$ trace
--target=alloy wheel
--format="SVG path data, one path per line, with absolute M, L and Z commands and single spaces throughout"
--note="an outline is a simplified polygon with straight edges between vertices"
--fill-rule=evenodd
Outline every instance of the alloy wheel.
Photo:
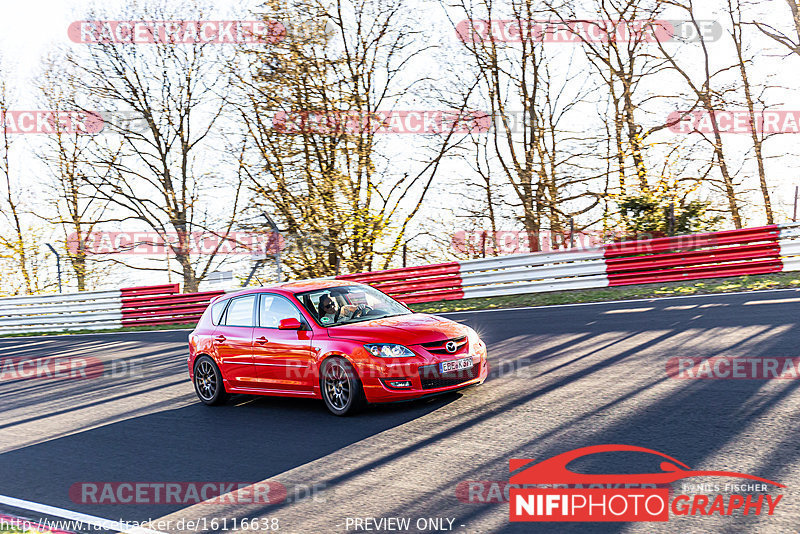
M 196 370 L 195 375 L 195 380 L 199 396 L 206 401 L 210 401 L 213 399 L 217 389 L 217 379 L 216 372 L 212 365 L 209 361 L 201 361 Z
M 346 408 L 350 400 L 352 392 L 351 387 L 350 378 L 346 369 L 337 360 L 328 365 L 324 379 L 324 387 L 328 400 L 333 407 L 338 410 L 342 410 Z

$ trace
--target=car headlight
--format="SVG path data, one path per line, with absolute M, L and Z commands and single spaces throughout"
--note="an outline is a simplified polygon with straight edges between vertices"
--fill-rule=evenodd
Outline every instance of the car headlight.
M 471 352 L 476 350 L 480 348 L 483 344 L 482 340 L 481 340 L 476 331 L 469 327 L 468 328 L 468 338 L 470 350 Z
M 406 347 L 398 344 L 367 344 L 363 347 L 374 356 L 378 357 L 389 358 L 414 357 L 416 354 Z

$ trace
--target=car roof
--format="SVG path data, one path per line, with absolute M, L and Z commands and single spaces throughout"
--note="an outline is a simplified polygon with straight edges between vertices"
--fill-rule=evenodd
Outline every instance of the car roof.
M 308 280 L 288 282 L 266 286 L 252 288 L 248 288 L 218 296 L 212 302 L 225 298 L 229 298 L 247 294 L 267 292 L 273 292 L 285 294 L 294 294 L 321 289 L 358 285 L 363 285 L 356 282 L 344 280 L 326 279 L 317 279 L 315 280 Z

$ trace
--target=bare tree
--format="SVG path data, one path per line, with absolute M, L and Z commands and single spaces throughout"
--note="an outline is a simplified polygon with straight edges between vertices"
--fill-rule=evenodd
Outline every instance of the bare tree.
M 783 31 L 763 22 L 756 21 L 752 23 L 765 35 L 771 38 L 785 47 L 792 53 L 800 56 L 800 3 L 796 0 L 784 0 L 789 8 L 791 15 L 792 28 L 796 34 L 793 36 L 788 35 Z
M 65 129 L 57 122 L 55 131 L 46 137 L 44 145 L 38 152 L 38 156 L 49 168 L 53 178 L 49 188 L 49 200 L 53 208 L 53 215 L 42 215 L 45 220 L 61 228 L 64 238 L 64 250 L 79 292 L 87 289 L 87 281 L 97 269 L 97 264 L 92 262 L 94 258 L 87 249 L 87 242 L 97 225 L 109 221 L 103 219 L 108 205 L 89 182 L 88 177 L 92 175 L 94 166 L 91 160 L 91 144 L 95 141 L 90 133 L 73 128 Z M 64 59 L 53 56 L 46 60 L 40 80 L 40 99 L 44 108 L 55 113 L 73 113 L 80 107 L 78 96 L 64 67 Z M 90 116 L 84 120 L 99 122 L 100 117 Z
M 574 34 L 580 41 L 587 57 L 602 79 L 612 105 L 614 132 L 615 155 L 620 194 L 625 197 L 629 192 L 629 182 L 626 177 L 631 168 L 635 179 L 634 184 L 642 191 L 648 191 L 648 170 L 645 160 L 645 148 L 650 136 L 664 128 L 666 124 L 659 124 L 645 131 L 637 115 L 642 106 L 642 100 L 647 101 L 651 96 L 637 97 L 638 88 L 645 80 L 661 73 L 664 67 L 664 60 L 654 56 L 651 43 L 655 35 L 659 35 L 658 25 L 664 2 L 660 0 L 628 0 L 618 1 L 594 0 L 587 6 L 582 2 L 549 3 L 550 10 L 564 25 L 575 29 Z M 598 20 L 583 20 L 576 15 L 576 9 L 583 11 L 587 8 L 598 16 Z M 587 26 L 595 29 L 591 38 L 585 31 Z
M 90 45 L 70 59 L 73 67 L 72 83 L 96 108 L 137 114 L 141 121 L 107 125 L 106 143 L 92 152 L 96 172 L 89 178 L 99 197 L 114 206 L 120 222 L 135 222 L 146 225 L 161 236 L 178 265 L 185 292 L 197 291 L 198 284 L 223 261 L 218 254 L 241 209 L 242 174 L 235 171 L 237 163 L 227 156 L 238 153 L 219 134 L 218 124 L 226 108 L 228 77 L 220 56 L 225 48 L 213 43 L 179 44 L 163 41 L 142 45 L 122 43 L 107 39 Z M 132 5 L 125 13 L 115 13 L 114 17 L 135 20 L 203 20 L 203 10 L 195 6 L 182 8 L 178 17 L 163 1 Z M 192 255 L 191 242 L 196 231 L 221 237 L 216 247 L 202 256 Z M 159 270 L 164 268 L 125 264 L 136 269 Z M 224 164 L 227 160 L 232 171 L 226 174 Z M 89 18 L 103 19 L 102 14 L 96 13 Z
M 684 12 L 695 29 L 697 37 L 697 49 L 702 66 L 700 79 L 694 79 L 689 68 L 683 65 L 679 60 L 680 55 L 685 57 L 689 52 L 683 47 L 678 52 L 669 50 L 661 40 L 655 41 L 672 70 L 682 78 L 695 100 L 690 109 L 698 108 L 709 115 L 712 129 L 711 139 L 701 134 L 711 147 L 713 152 L 713 165 L 719 170 L 721 177 L 720 181 L 728 206 L 728 212 L 736 228 L 742 228 L 742 221 L 736 184 L 726 158 L 721 132 L 715 114 L 727 100 L 727 95 L 732 89 L 715 87 L 715 81 L 718 76 L 736 67 L 728 65 L 712 70 L 711 57 L 703 30 L 695 15 L 694 0 L 679 0 L 669 3 Z
M 3 129 L 0 133 L 0 175 L 3 187 L 2 196 L 2 213 L 6 223 L 10 226 L 11 233 L 0 232 L 0 248 L 2 256 L 12 261 L 22 279 L 22 290 L 26 294 L 33 294 L 38 288 L 38 281 L 35 276 L 35 272 L 31 265 L 33 253 L 30 249 L 26 233 L 26 228 L 22 219 L 22 211 L 18 188 L 19 174 L 13 170 L 11 156 L 12 136 L 7 127 L 6 116 L 9 111 L 10 99 L 5 73 L 0 72 L 0 125 Z
M 550 232 L 554 246 L 563 246 L 564 224 L 572 216 L 588 212 L 598 205 L 600 196 L 589 185 L 594 179 L 593 173 L 587 173 L 581 160 L 595 151 L 582 128 L 569 128 L 569 114 L 591 91 L 583 73 L 572 72 L 573 58 L 569 56 L 552 60 L 539 36 L 526 32 L 530 22 L 541 18 L 547 13 L 546 6 L 527 0 L 523 0 L 497 6 L 489 0 L 475 4 L 464 2 L 455 7 L 466 16 L 470 31 L 464 31 L 463 23 L 452 21 L 455 28 L 460 28 L 466 51 L 466 60 L 480 83 L 481 93 L 486 99 L 496 125 L 485 141 L 493 153 L 493 165 L 497 167 L 516 198 L 512 205 L 517 212 L 527 235 L 531 250 L 539 250 L 542 232 Z M 494 25 L 496 21 L 505 26 L 507 32 L 521 35 L 517 42 L 507 43 L 490 31 L 474 31 L 477 25 Z M 477 144 L 476 157 L 481 158 L 483 148 Z
M 333 274 L 337 270 L 355 272 L 387 267 L 402 247 L 407 228 L 421 208 L 440 165 L 456 141 L 455 129 L 448 129 L 428 145 L 416 162 L 404 168 L 392 161 L 380 131 L 384 113 L 401 105 L 412 88 L 429 84 L 428 78 L 404 76 L 412 59 L 420 58 L 430 47 L 423 42 L 401 1 L 338 0 L 329 5 L 319 0 L 300 0 L 286 3 L 268 2 L 260 16 L 267 20 L 290 21 L 285 39 L 265 49 L 244 49 L 236 68 L 242 99 L 238 107 L 252 151 L 246 167 L 257 208 L 273 214 L 289 235 L 315 241 L 320 246 L 301 248 L 289 257 L 289 268 L 298 276 L 310 277 Z
M 756 118 L 755 100 L 747 66 L 750 61 L 745 58 L 742 13 L 742 5 L 740 0 L 727 0 L 727 10 L 731 24 L 731 36 L 736 52 L 736 56 L 746 104 L 750 119 L 750 133 L 753 144 L 760 188 L 763 200 L 767 224 L 774 224 L 772 205 L 766 175 L 763 152 L 763 140 L 759 134 Z M 789 2 L 797 8 L 796 4 Z

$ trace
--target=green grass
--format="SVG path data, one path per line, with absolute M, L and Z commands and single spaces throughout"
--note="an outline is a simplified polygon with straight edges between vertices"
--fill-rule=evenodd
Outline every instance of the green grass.
M 532 306 L 539 306 L 606 301 L 722 293 L 785 288 L 800 288 L 800 272 L 796 273 L 782 273 L 689 281 L 674 282 L 658 284 L 646 284 L 604 288 L 548 292 L 532 294 L 514 295 L 412 304 L 409 306 L 416 312 L 435 313 Z

